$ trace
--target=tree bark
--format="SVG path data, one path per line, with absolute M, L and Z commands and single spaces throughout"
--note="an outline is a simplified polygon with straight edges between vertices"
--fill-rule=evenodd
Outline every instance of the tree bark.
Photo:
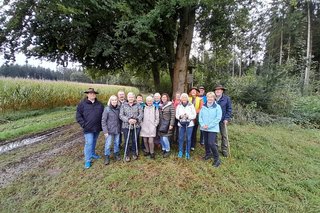
M 191 47 L 195 22 L 195 13 L 196 7 L 188 6 L 182 8 L 180 12 L 179 24 L 179 28 L 177 40 L 177 45 L 175 59 L 173 78 L 173 95 L 177 92 L 185 92 L 187 89 L 187 80 L 188 68 L 189 58 Z
M 155 89 L 158 90 L 160 86 L 160 66 L 158 62 L 154 62 L 153 64 L 152 62 L 152 71 L 154 82 Z
M 282 63 L 283 51 L 283 19 L 281 25 L 280 40 L 280 47 L 279 60 L 279 64 L 281 67 Z
M 174 71 L 175 56 L 174 47 L 174 40 L 168 40 L 170 41 L 166 42 L 166 51 L 168 58 L 168 68 L 170 76 L 171 84 L 173 87 Z M 172 90 L 174 88 L 171 88 L 171 92 Z
M 308 95 L 309 85 L 310 74 L 311 64 L 311 26 L 310 9 L 310 1 L 307 1 L 307 16 L 308 24 L 307 47 L 307 57 L 306 55 L 307 60 L 305 72 L 304 77 L 303 91 L 304 95 Z

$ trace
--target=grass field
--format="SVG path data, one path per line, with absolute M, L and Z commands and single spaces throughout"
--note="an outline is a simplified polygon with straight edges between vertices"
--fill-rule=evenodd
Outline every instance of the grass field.
M 202 161 L 203 148 L 199 147 L 192 153 L 191 160 L 177 159 L 177 146 L 173 145 L 173 153 L 169 159 L 163 159 L 158 154 L 155 161 L 142 157 L 138 161 L 126 163 L 112 161 L 110 166 L 105 166 L 102 159 L 95 161 L 91 169 L 83 170 L 82 143 L 75 146 L 52 159 L 36 169 L 21 176 L 18 181 L 6 187 L 1 189 L 0 212 L 319 212 L 320 206 L 320 130 L 304 129 L 294 126 L 289 127 L 277 126 L 260 127 L 253 125 L 231 125 L 229 129 L 232 155 L 231 159 L 222 158 L 223 163 L 221 167 L 216 169 L 211 166 L 211 162 Z M 1 156 L 1 162 L 19 153 L 19 149 Z M 97 149 L 99 154 L 103 155 L 103 138 L 101 134 Z M 22 152 L 27 152 L 35 148 L 27 147 Z
M 112 94 L 116 94 L 120 90 L 124 90 L 126 93 L 130 91 L 136 93 L 140 91 L 136 88 L 132 87 L 111 85 L 97 84 L 90 84 L 71 82 L 57 81 L 24 79 L 14 78 L 8 78 L 0 77 L 0 115 L 11 111 L 42 109 L 70 106 L 75 106 L 84 96 L 83 92 L 90 87 L 94 87 L 99 92 L 98 99 L 107 104 L 108 99 Z

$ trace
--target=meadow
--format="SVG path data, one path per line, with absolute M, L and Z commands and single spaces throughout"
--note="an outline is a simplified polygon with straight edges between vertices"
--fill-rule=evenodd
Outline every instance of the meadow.
M 69 106 L 75 106 L 84 96 L 84 91 L 91 87 L 95 88 L 100 93 L 98 97 L 103 103 L 107 103 L 109 96 L 115 94 L 120 90 L 124 90 L 126 93 L 130 91 L 137 93 L 140 91 L 136 88 L 132 87 L 112 85 L 79 83 L 73 82 L 60 81 L 38 80 L 0 77 L 0 115 L 8 112 L 26 110 L 44 109 L 51 108 Z
M 177 146 L 174 142 L 171 156 L 167 160 L 161 157 L 159 148 L 156 152 L 156 160 L 141 156 L 139 160 L 130 163 L 116 162 L 112 160 L 110 166 L 105 166 L 102 159 L 95 161 L 90 169 L 84 171 L 83 166 L 82 143 L 78 143 L 47 161 L 40 166 L 20 176 L 17 181 L 1 189 L 0 212 L 170 212 L 296 212 L 319 212 L 320 206 L 320 163 L 319 159 L 320 147 L 320 131 L 315 129 L 302 129 L 297 126 L 269 126 L 261 127 L 254 125 L 238 125 L 232 124 L 229 129 L 231 145 L 232 158 L 222 158 L 222 165 L 217 169 L 212 167 L 212 162 L 200 159 L 204 152 L 203 147 L 198 146 L 195 151 L 191 153 L 191 160 L 177 159 Z M 33 145 L 22 150 L 16 150 L 0 156 L 0 165 L 9 164 L 8 159 L 14 159 L 32 153 L 39 153 L 38 146 Z M 104 140 L 102 134 L 99 139 L 97 150 L 98 154 L 103 155 Z M 79 127 L 73 126 L 74 131 Z

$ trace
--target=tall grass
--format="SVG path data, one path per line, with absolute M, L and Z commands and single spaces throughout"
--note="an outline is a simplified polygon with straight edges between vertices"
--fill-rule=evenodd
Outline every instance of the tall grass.
M 63 106 L 72 106 L 77 104 L 84 96 L 83 92 L 90 87 L 94 87 L 99 92 L 98 99 L 105 103 L 106 103 L 110 95 L 115 94 L 120 90 L 124 90 L 126 93 L 130 91 L 136 93 L 140 92 L 137 88 L 131 87 L 111 85 L 79 83 L 71 82 L 59 81 L 37 80 L 13 78 L 0 78 L 0 113 L 12 111 L 36 109 L 51 108 Z

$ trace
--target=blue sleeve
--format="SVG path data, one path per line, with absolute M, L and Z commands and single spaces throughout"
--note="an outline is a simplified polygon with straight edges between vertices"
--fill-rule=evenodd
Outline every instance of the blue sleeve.
M 198 120 L 201 128 L 204 124 L 204 122 L 202 118 L 203 114 L 203 108 L 202 108 L 199 113 Z
M 208 127 L 209 129 L 214 127 L 220 123 L 222 116 L 222 110 L 220 106 L 221 105 L 217 105 L 217 110 L 216 108 L 217 112 L 217 116 L 212 120 L 210 122 L 208 125 Z
M 230 121 L 232 114 L 232 103 L 230 97 L 228 97 L 227 100 L 226 109 L 225 120 L 226 120 Z

